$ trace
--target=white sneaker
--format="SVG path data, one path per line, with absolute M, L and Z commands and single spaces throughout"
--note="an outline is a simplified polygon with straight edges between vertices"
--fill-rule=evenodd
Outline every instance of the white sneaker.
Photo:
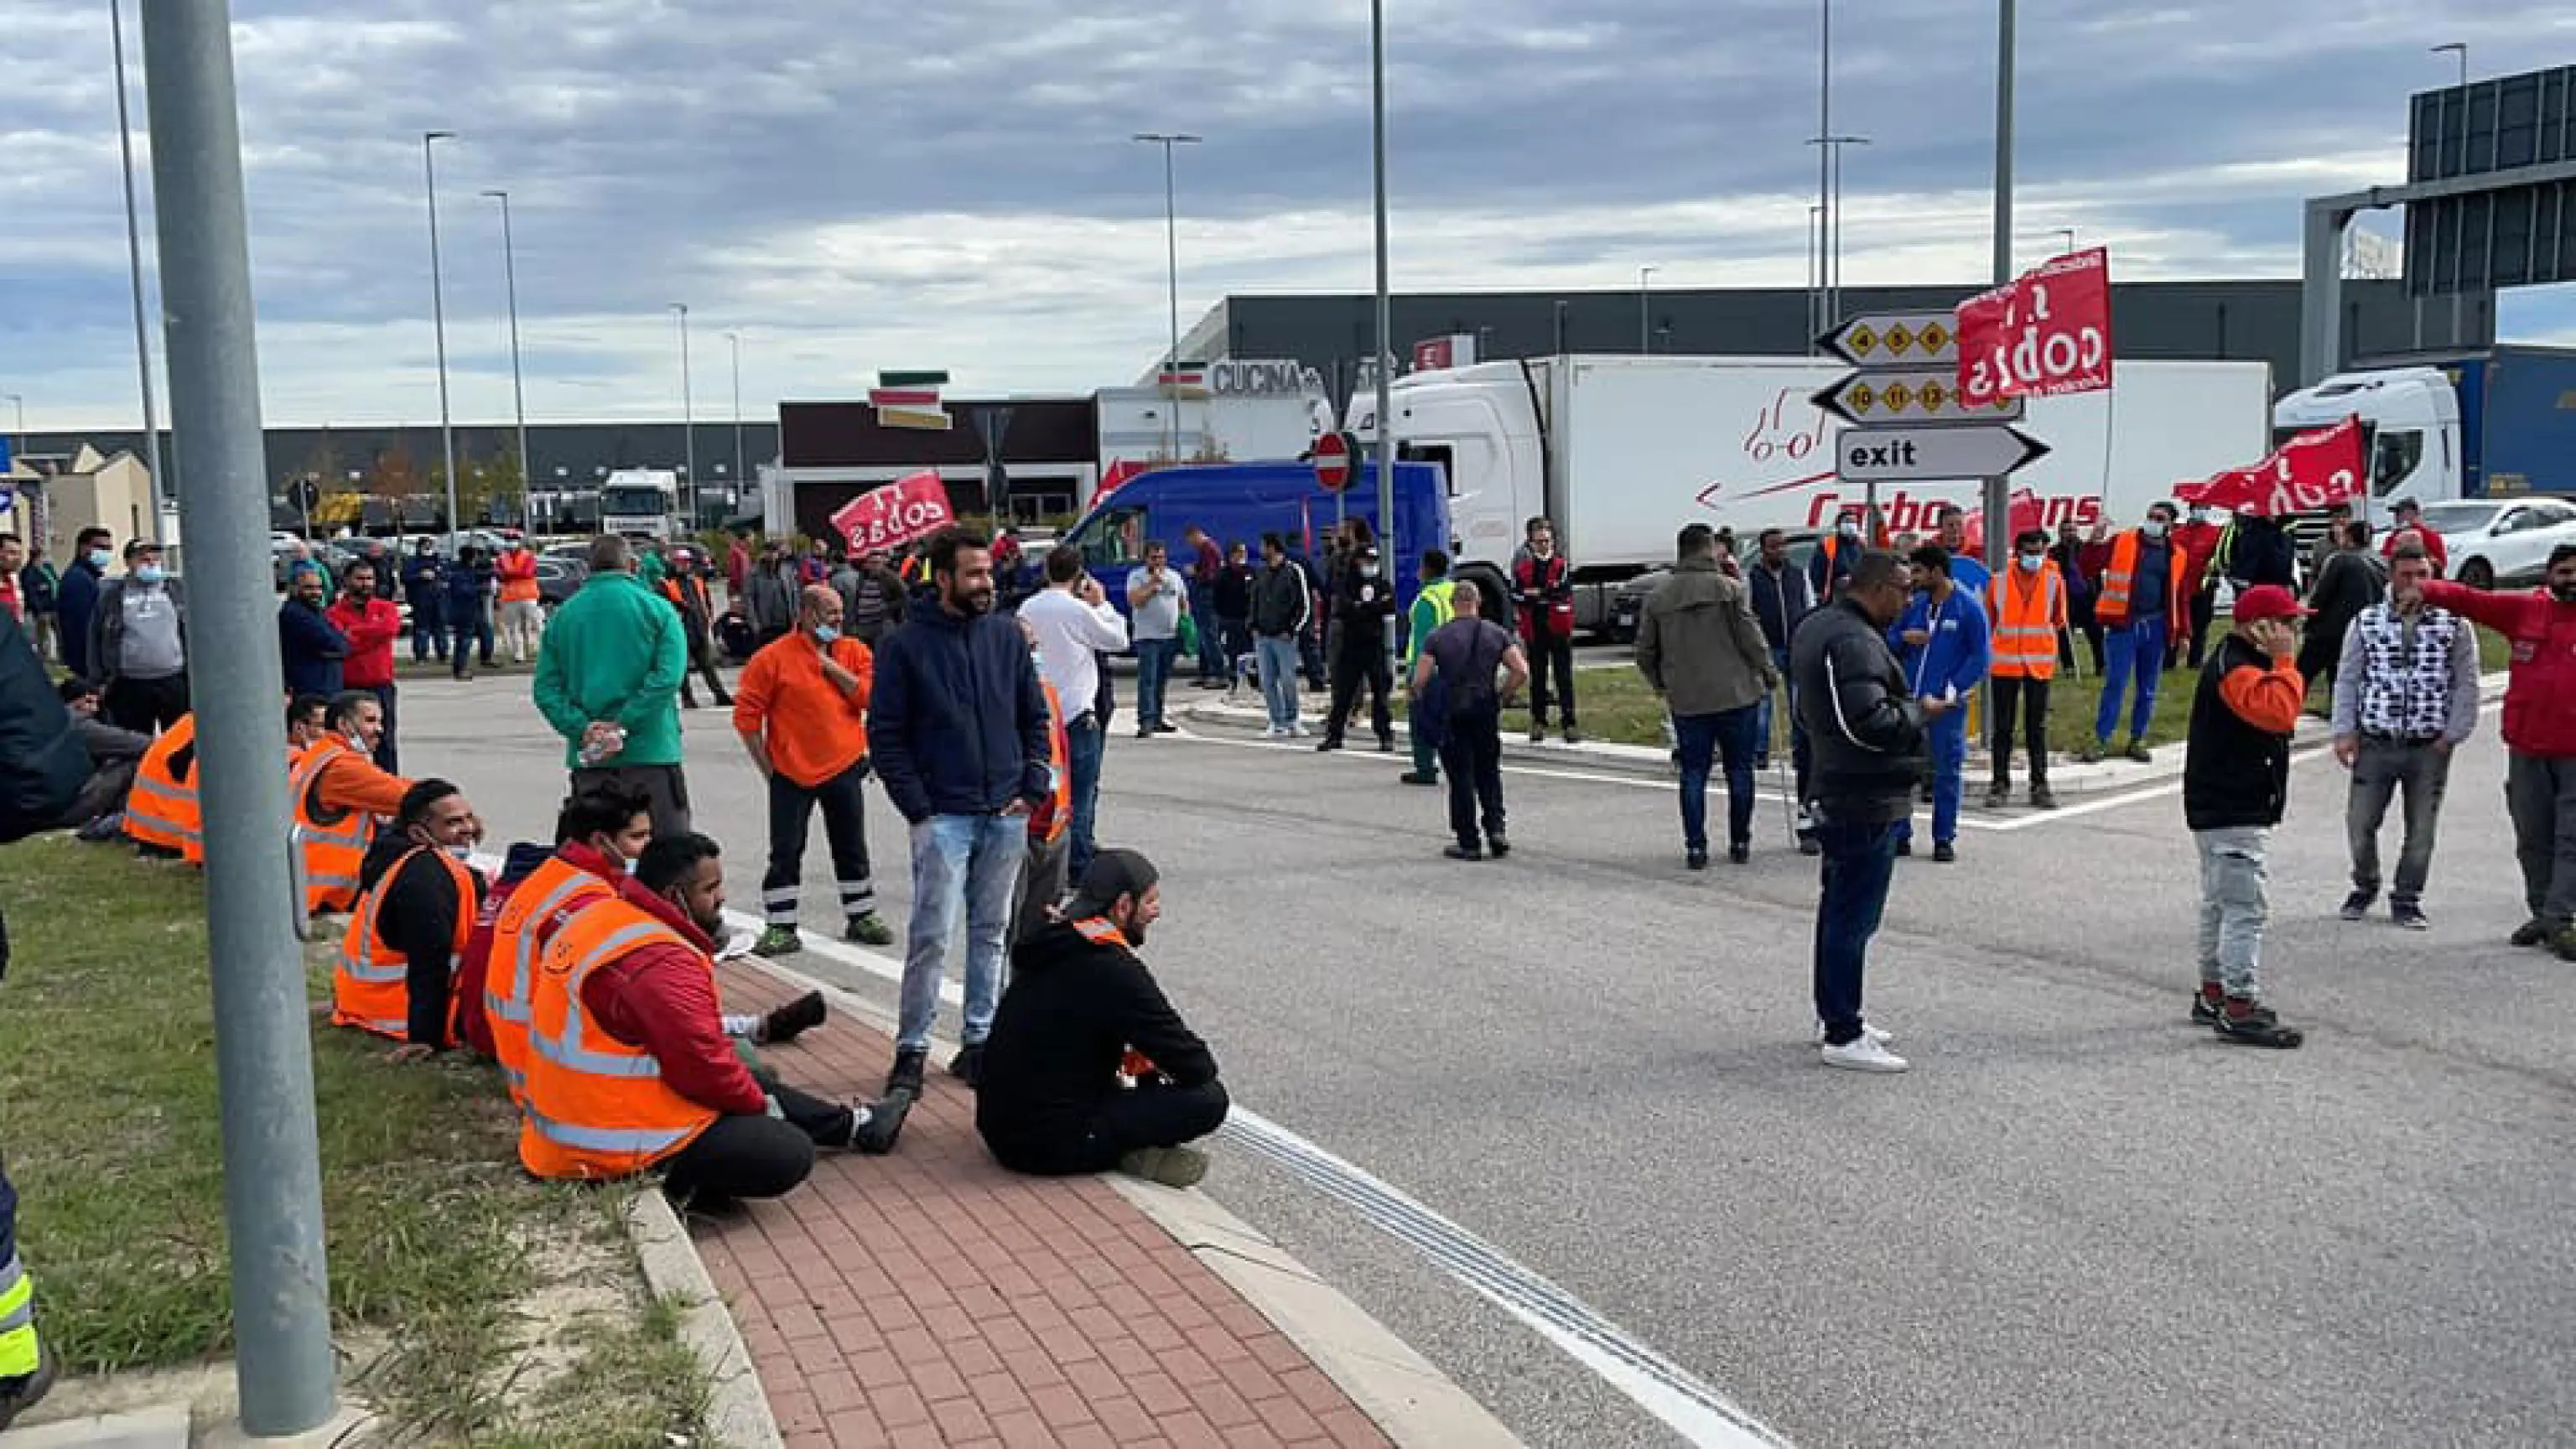
M 1303 724 L 1299 722 L 1288 727 L 1287 738 L 1303 738 L 1308 737 L 1310 733 Z
M 1878 1041 L 1865 1034 L 1849 1043 L 1841 1045 L 1826 1045 L 1821 1052 L 1822 1063 L 1829 1067 L 1872 1073 L 1903 1073 L 1911 1066 L 1905 1059 L 1892 1053 Z
M 1883 1046 L 1890 1045 L 1895 1038 L 1892 1033 L 1863 1022 L 1862 1033 L 1864 1037 Z M 1814 1043 L 1820 1047 L 1826 1044 L 1826 1029 L 1823 1023 L 1819 1022 L 1815 1030 Z

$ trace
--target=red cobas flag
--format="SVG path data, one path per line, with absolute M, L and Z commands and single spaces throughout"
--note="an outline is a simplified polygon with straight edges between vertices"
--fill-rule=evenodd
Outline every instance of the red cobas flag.
M 935 471 L 923 470 L 861 495 L 830 516 L 831 525 L 846 537 L 853 554 L 888 553 L 936 531 L 954 521 L 945 485 Z
M 2112 340 L 2107 250 L 2098 248 L 2055 258 L 2013 282 L 1971 298 L 1957 309 L 1959 394 L 1972 407 L 1992 406 L 2009 397 L 2046 397 L 2103 390 L 2112 387 Z
M 2364 461 L 2362 427 L 2356 416 L 2333 426 L 2299 435 L 2250 468 L 2228 470 L 2202 482 L 2178 485 L 2174 495 L 2184 502 L 2226 511 L 2249 510 L 2259 515 L 2276 517 L 2317 511 L 2360 496 Z

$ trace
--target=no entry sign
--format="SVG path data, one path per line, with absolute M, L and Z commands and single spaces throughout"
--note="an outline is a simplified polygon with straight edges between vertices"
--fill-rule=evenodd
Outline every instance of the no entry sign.
M 1319 483 L 1326 491 L 1341 493 L 1352 480 L 1354 447 L 1351 435 L 1341 432 L 1325 432 L 1316 438 L 1311 450 L 1311 459 Z
M 2112 387 L 2112 344 L 2107 249 L 2097 248 L 2056 258 L 2010 283 L 1974 297 L 1957 309 L 1958 353 L 1957 390 L 1961 403 L 1972 411 L 2014 397 L 2047 397 L 2103 390 Z

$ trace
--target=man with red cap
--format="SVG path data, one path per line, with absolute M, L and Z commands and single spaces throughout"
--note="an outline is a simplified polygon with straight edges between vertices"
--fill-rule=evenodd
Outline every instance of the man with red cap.
M 2308 612 L 2286 588 L 2264 583 L 2243 590 L 2234 600 L 2234 630 L 2215 647 L 2202 673 L 2190 720 L 2184 784 L 2184 811 L 2198 851 L 2201 880 L 2198 944 L 2200 987 L 2190 1010 L 2193 1022 L 2213 1027 L 2224 1041 L 2283 1049 L 2301 1046 L 2304 1034 L 2283 1024 L 2259 999 L 2258 962 L 2267 913 L 2265 874 L 2268 835 L 2283 817 L 2289 774 L 2289 745 L 2304 706 L 2308 686 L 2295 667 L 2301 620 Z

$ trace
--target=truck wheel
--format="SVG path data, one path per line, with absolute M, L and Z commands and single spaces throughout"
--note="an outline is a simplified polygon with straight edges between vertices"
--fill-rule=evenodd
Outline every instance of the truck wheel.
M 1502 627 L 1508 632 L 1516 632 L 1516 625 L 1507 582 L 1501 572 L 1492 565 L 1479 563 L 1467 565 L 1458 570 L 1456 577 L 1462 581 L 1475 583 L 1480 595 L 1481 617 Z
M 2483 558 L 2470 560 L 2461 567 L 2457 577 L 2459 582 L 2469 587 L 2481 590 L 2491 590 L 2495 584 L 2495 576 L 2491 564 Z

